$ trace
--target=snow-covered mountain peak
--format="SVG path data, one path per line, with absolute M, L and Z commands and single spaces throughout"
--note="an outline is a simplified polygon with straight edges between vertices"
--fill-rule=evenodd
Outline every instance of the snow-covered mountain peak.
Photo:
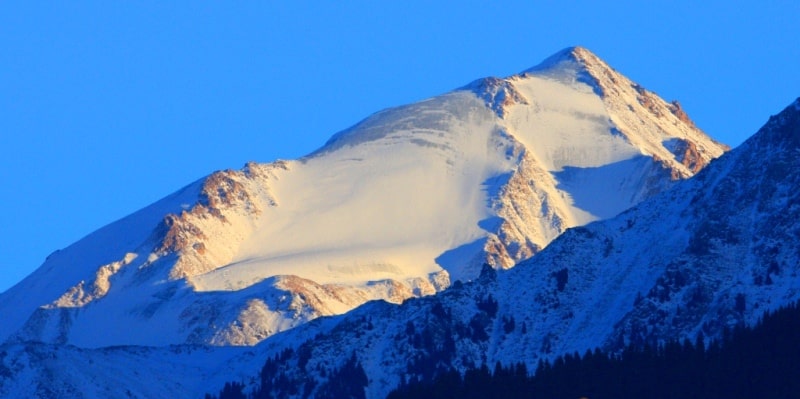
M 334 136 L 317 151 L 299 160 L 247 165 L 241 170 L 218 171 L 156 204 L 110 226 L 55 255 L 17 287 L 0 296 L 0 311 L 8 317 L 0 329 L 0 339 L 64 342 L 80 346 L 191 343 L 248 345 L 319 316 L 341 313 L 373 298 L 396 302 L 441 291 L 453 281 L 477 279 L 483 264 L 505 269 L 536 254 L 568 228 L 615 215 L 700 170 L 725 150 L 684 118 L 676 105 L 666 102 L 622 76 L 585 49 L 571 48 L 528 72 L 506 78 L 485 78 L 453 91 L 423 101 L 380 111 Z M 163 327 L 160 335 L 144 333 L 152 323 Z M 98 334 L 95 325 L 108 325 Z
M 554 79 L 567 82 L 577 80 L 587 84 L 593 88 L 599 96 L 603 94 L 602 88 L 597 85 L 598 75 L 614 70 L 611 67 L 589 50 L 585 48 L 577 46 L 572 46 L 564 49 L 552 55 L 537 65 L 522 72 L 520 75 L 524 76 L 530 74 L 542 76 L 547 76 Z
M 533 72 L 547 70 L 557 68 L 563 68 L 565 63 L 578 63 L 585 67 L 587 63 L 599 63 L 609 67 L 602 60 L 589 50 L 580 46 L 570 46 L 555 53 L 544 60 L 535 66 L 525 71 L 526 72 Z

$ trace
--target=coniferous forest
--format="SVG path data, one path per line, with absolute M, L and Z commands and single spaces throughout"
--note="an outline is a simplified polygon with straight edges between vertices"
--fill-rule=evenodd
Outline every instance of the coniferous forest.
M 700 335 L 694 340 L 675 341 L 656 346 L 627 347 L 620 353 L 612 354 L 597 350 L 565 355 L 551 361 L 540 361 L 533 374 L 522 363 L 508 365 L 496 364 L 492 367 L 485 365 L 461 373 L 456 370 L 439 371 L 432 379 L 420 381 L 412 379 L 389 394 L 387 399 L 424 398 L 487 398 L 492 397 L 538 399 L 598 399 L 723 398 L 727 399 L 746 398 L 778 399 L 800 397 L 800 306 L 795 304 L 767 314 L 753 327 L 739 327 L 725 332 L 721 339 L 708 342 Z M 321 397 L 363 398 L 367 377 L 354 355 L 343 368 L 337 372 L 336 384 L 318 392 Z M 228 383 L 218 395 L 206 395 L 208 399 L 227 399 L 268 398 L 276 380 L 262 377 L 262 385 L 251 395 L 244 394 L 242 384 Z M 309 392 L 311 387 L 296 387 L 294 393 Z M 271 364 L 268 360 L 262 373 L 269 373 Z
M 412 381 L 392 392 L 388 399 L 423 398 L 483 398 L 492 397 L 515 398 L 579 399 L 706 398 L 754 398 L 771 399 L 800 397 L 800 308 L 795 304 L 764 316 L 758 324 L 751 328 L 740 327 L 726 332 L 722 338 L 707 344 L 701 335 L 695 341 L 671 342 L 659 346 L 629 347 L 617 356 L 599 351 L 561 356 L 552 362 L 540 362 L 533 376 L 528 376 L 523 365 L 495 365 L 492 371 L 486 366 L 469 370 L 463 375 L 455 371 L 443 372 L 431 381 Z

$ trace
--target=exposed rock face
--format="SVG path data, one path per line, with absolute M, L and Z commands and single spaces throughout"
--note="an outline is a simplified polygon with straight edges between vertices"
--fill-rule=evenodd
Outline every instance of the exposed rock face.
M 539 167 L 529 154 L 523 154 L 518 170 L 512 175 L 493 204 L 502 221 L 496 232 L 490 234 L 484 249 L 487 255 L 486 263 L 497 268 L 507 269 L 514 266 L 518 261 L 532 257 L 548 244 L 555 237 L 554 232 L 561 232 L 570 226 L 567 215 L 564 215 L 563 197 L 553 195 L 542 187 L 545 181 L 553 186 L 557 185 L 551 174 Z M 539 232 L 550 232 L 544 236 Z
M 504 118 L 510 106 L 518 104 L 523 105 L 529 105 L 528 100 L 515 87 L 512 83 L 507 80 L 494 77 L 488 77 L 477 81 L 467 86 L 475 92 L 479 97 L 485 101 L 486 106 L 495 111 L 500 118 Z

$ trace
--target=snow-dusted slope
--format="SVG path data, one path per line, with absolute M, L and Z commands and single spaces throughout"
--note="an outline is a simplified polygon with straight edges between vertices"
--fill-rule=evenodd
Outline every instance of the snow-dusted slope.
M 66 343 L 88 348 L 125 344 L 160 345 L 183 343 L 248 345 L 322 315 L 340 314 L 373 298 L 393 301 L 438 292 L 454 281 L 475 279 L 483 263 L 504 269 L 535 254 L 567 228 L 614 215 L 693 174 L 726 149 L 693 126 L 676 103 L 669 104 L 626 79 L 584 48 L 570 48 L 553 56 L 538 67 L 505 79 L 485 78 L 447 94 L 416 103 L 379 112 L 333 138 L 319 150 L 299 160 L 247 165 L 240 171 L 220 171 L 143 210 L 94 233 L 66 249 L 56 252 L 33 274 L 0 297 L 0 340 Z
M 265 359 L 279 354 L 284 347 L 295 346 L 293 339 L 305 340 L 311 337 L 296 333 L 294 337 L 280 336 L 254 348 L 238 346 L 232 347 L 185 345 L 157 347 L 124 346 L 90 349 L 67 345 L 36 343 L 0 344 L 0 398 L 69 399 L 148 398 L 202 398 L 205 393 L 215 392 L 231 379 L 252 384 L 253 371 L 262 368 Z M 327 331 L 326 324 L 336 320 L 320 320 L 324 323 L 315 323 L 316 331 Z
M 613 351 L 631 342 L 654 345 L 669 340 L 719 337 L 725 328 L 754 323 L 763 313 L 800 300 L 800 102 L 799 98 L 744 144 L 712 164 L 696 176 L 610 220 L 570 229 L 534 258 L 506 271 L 485 270 L 475 282 L 456 286 L 435 296 L 409 300 L 400 305 L 374 302 L 357 309 L 321 328 L 307 324 L 289 333 L 315 337 L 299 345 L 292 343 L 293 355 L 271 361 L 269 380 L 280 375 L 285 387 L 313 380 L 313 389 L 295 397 L 313 396 L 324 390 L 335 370 L 354 357 L 368 374 L 367 397 L 382 398 L 403 379 L 430 378 L 436 370 L 524 362 L 533 370 L 539 359 L 601 347 Z M 276 384 L 273 395 L 287 393 Z

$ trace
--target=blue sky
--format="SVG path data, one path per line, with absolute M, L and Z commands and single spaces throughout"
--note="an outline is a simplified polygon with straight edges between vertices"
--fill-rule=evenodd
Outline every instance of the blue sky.
M 668 100 L 678 99 L 700 128 L 720 141 L 735 146 L 757 130 L 769 117 L 800 96 L 799 2 L 695 2 L 683 1 L 621 2 L 445 1 L 411 1 L 287 2 L 6 2 L 0 3 L 0 171 L 2 179 L 0 246 L 0 292 L 6 289 L 37 268 L 49 254 L 217 169 L 240 168 L 245 162 L 295 158 L 313 151 L 334 133 L 383 108 L 421 100 L 460 87 L 480 77 L 509 75 L 533 66 L 556 51 L 571 45 L 584 45 L 627 76 Z

